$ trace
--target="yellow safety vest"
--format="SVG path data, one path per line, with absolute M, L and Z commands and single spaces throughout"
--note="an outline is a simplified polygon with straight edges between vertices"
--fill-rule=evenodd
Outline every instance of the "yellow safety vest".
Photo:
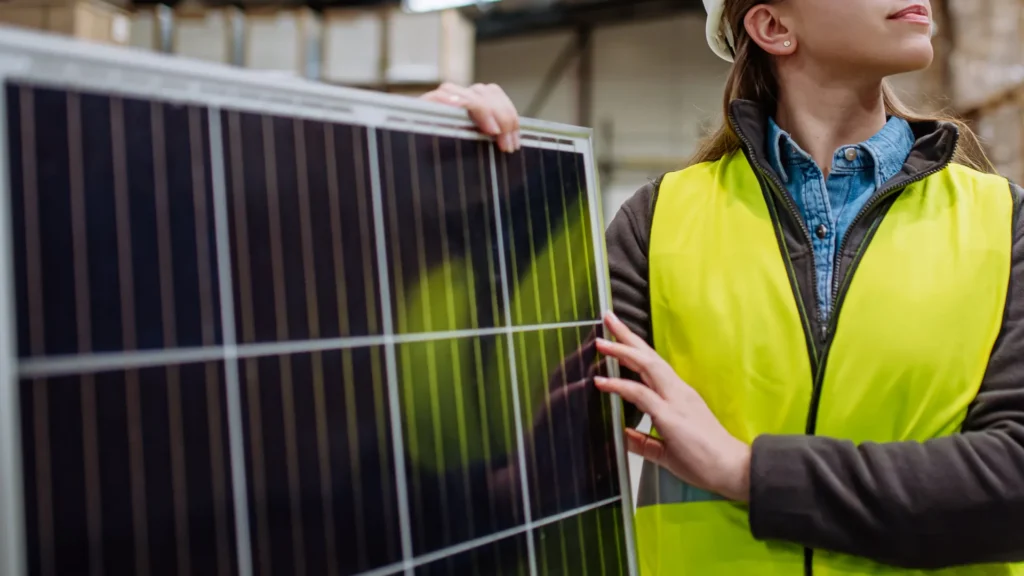
M 847 288 L 829 352 L 820 374 L 814 374 L 800 309 L 776 233 L 778 225 L 746 156 L 737 152 L 718 161 L 696 165 L 663 178 L 654 215 L 649 250 L 651 316 L 655 348 L 704 399 L 730 433 L 749 443 L 762 434 L 815 434 L 857 442 L 923 441 L 957 433 L 980 386 L 1002 320 L 1010 270 L 1012 201 L 1004 179 L 954 165 L 907 186 L 880 223 Z M 807 552 L 815 576 L 926 574 L 825 551 L 808 552 L 794 543 L 756 541 L 750 534 L 747 507 L 692 489 L 663 471 L 645 479 L 636 519 L 640 561 L 644 575 L 719 576 L 804 576 Z M 1024 574 L 1020 565 L 988 565 L 953 569 L 929 574 L 984 575 Z M 815 385 L 819 390 L 815 416 L 811 414 Z

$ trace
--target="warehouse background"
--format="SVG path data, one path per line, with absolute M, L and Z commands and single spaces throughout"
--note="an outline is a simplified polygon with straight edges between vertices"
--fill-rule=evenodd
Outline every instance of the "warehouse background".
M 682 166 L 703 134 L 720 120 L 721 92 L 729 67 L 712 54 L 704 40 L 704 17 L 701 0 L 506 0 L 454 9 L 409 14 L 396 2 L 319 0 L 303 3 L 185 1 L 173 4 L 93 0 L 0 0 L 0 21 L 86 39 L 258 69 L 282 78 L 305 77 L 325 82 L 417 95 L 444 81 L 500 83 L 523 115 L 594 127 L 606 219 L 647 179 Z M 1024 0 L 931 0 L 940 31 L 935 39 L 937 59 L 928 71 L 894 79 L 907 101 L 929 111 L 944 110 L 968 119 L 978 131 L 997 170 L 1021 183 L 1024 177 Z

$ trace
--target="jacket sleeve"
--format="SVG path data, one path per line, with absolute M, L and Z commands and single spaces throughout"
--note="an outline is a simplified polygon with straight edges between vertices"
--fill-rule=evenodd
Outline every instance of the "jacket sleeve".
M 1024 560 L 1024 225 L 1020 221 L 1020 190 L 1016 188 L 1011 277 L 1002 329 L 994 347 L 979 394 L 969 410 L 960 434 L 930 441 L 856 445 L 851 442 L 821 437 L 764 435 L 755 440 L 752 451 L 750 521 L 751 532 L 757 539 L 789 541 L 809 547 L 851 554 L 902 567 L 922 569 Z
M 606 231 L 606 243 L 614 312 L 633 332 L 652 344 L 648 281 L 648 244 L 653 207 L 660 181 L 653 181 L 642 187 L 624 203 Z M 639 423 L 643 415 L 634 406 L 624 403 L 624 413 L 627 426 L 634 427 Z M 635 380 L 639 378 L 622 367 L 622 377 Z

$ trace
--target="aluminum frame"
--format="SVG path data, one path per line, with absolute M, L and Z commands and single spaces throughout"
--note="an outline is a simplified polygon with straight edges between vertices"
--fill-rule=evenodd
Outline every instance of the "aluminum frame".
M 140 51 L 80 42 L 56 35 L 0 27 L 0 80 L 23 82 L 39 86 L 98 92 L 200 106 L 208 109 L 217 251 L 226 247 L 226 196 L 219 110 L 229 109 L 359 125 L 370 128 L 367 145 L 371 168 L 379 161 L 373 128 L 380 128 L 484 140 L 461 109 L 405 97 L 337 87 L 296 78 L 286 80 L 255 71 Z M 0 228 L 0 267 L 0 400 L 0 495 L 0 575 L 19 576 L 27 574 L 22 475 L 19 377 L 98 371 L 110 366 L 175 364 L 201 358 L 225 361 L 231 471 L 234 494 L 239 576 L 251 576 L 252 566 L 237 367 L 239 358 L 280 352 L 274 345 L 238 346 L 235 342 L 228 259 L 219 257 L 222 306 L 224 342 L 221 347 L 168 351 L 135 352 L 127 354 L 96 354 L 86 357 L 46 357 L 19 361 L 16 349 L 14 262 L 6 113 L 6 91 L 0 90 Z M 601 206 L 591 129 L 524 118 L 521 122 L 522 139 L 525 146 L 580 152 L 584 157 L 586 189 L 590 203 L 594 253 L 601 312 L 609 311 L 611 299 Z M 532 520 L 487 540 L 523 533 L 598 506 L 621 501 L 629 575 L 638 575 L 628 463 L 622 434 L 613 435 L 621 496 L 539 521 Z M 403 562 L 367 574 L 411 574 L 414 567 L 446 555 L 444 550 L 419 559 L 412 557 L 407 534 L 403 534 Z M 328 350 L 366 344 L 364 337 L 306 344 Z M 622 421 L 622 399 L 612 395 L 609 400 L 613 422 Z M 542 329 L 546 326 L 513 327 L 509 325 L 490 331 L 509 335 L 521 329 Z M 386 331 L 381 342 L 390 350 L 401 338 Z M 538 573 L 532 539 L 528 538 L 531 575 Z M 380 208 L 381 193 L 378 181 L 372 187 L 375 214 Z M 388 382 L 396 378 L 393 356 L 386 367 Z M 481 542 L 462 543 L 447 552 L 455 554 Z M 615 376 L 619 369 L 613 360 L 608 361 L 609 372 Z M 399 509 L 405 511 L 404 530 L 408 530 L 407 503 Z M 398 488 L 398 499 L 405 499 L 404 486 Z M 401 449 L 401 431 L 394 447 Z M 496 177 L 491 149 L 492 179 Z M 375 170 L 370 178 L 380 180 Z

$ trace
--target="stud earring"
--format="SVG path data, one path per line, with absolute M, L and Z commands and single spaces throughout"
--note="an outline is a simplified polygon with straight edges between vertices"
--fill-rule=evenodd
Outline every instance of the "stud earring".
M 784 42 L 784 46 L 788 48 L 789 47 L 791 47 L 792 43 L 792 42 L 787 40 L 787 41 Z

